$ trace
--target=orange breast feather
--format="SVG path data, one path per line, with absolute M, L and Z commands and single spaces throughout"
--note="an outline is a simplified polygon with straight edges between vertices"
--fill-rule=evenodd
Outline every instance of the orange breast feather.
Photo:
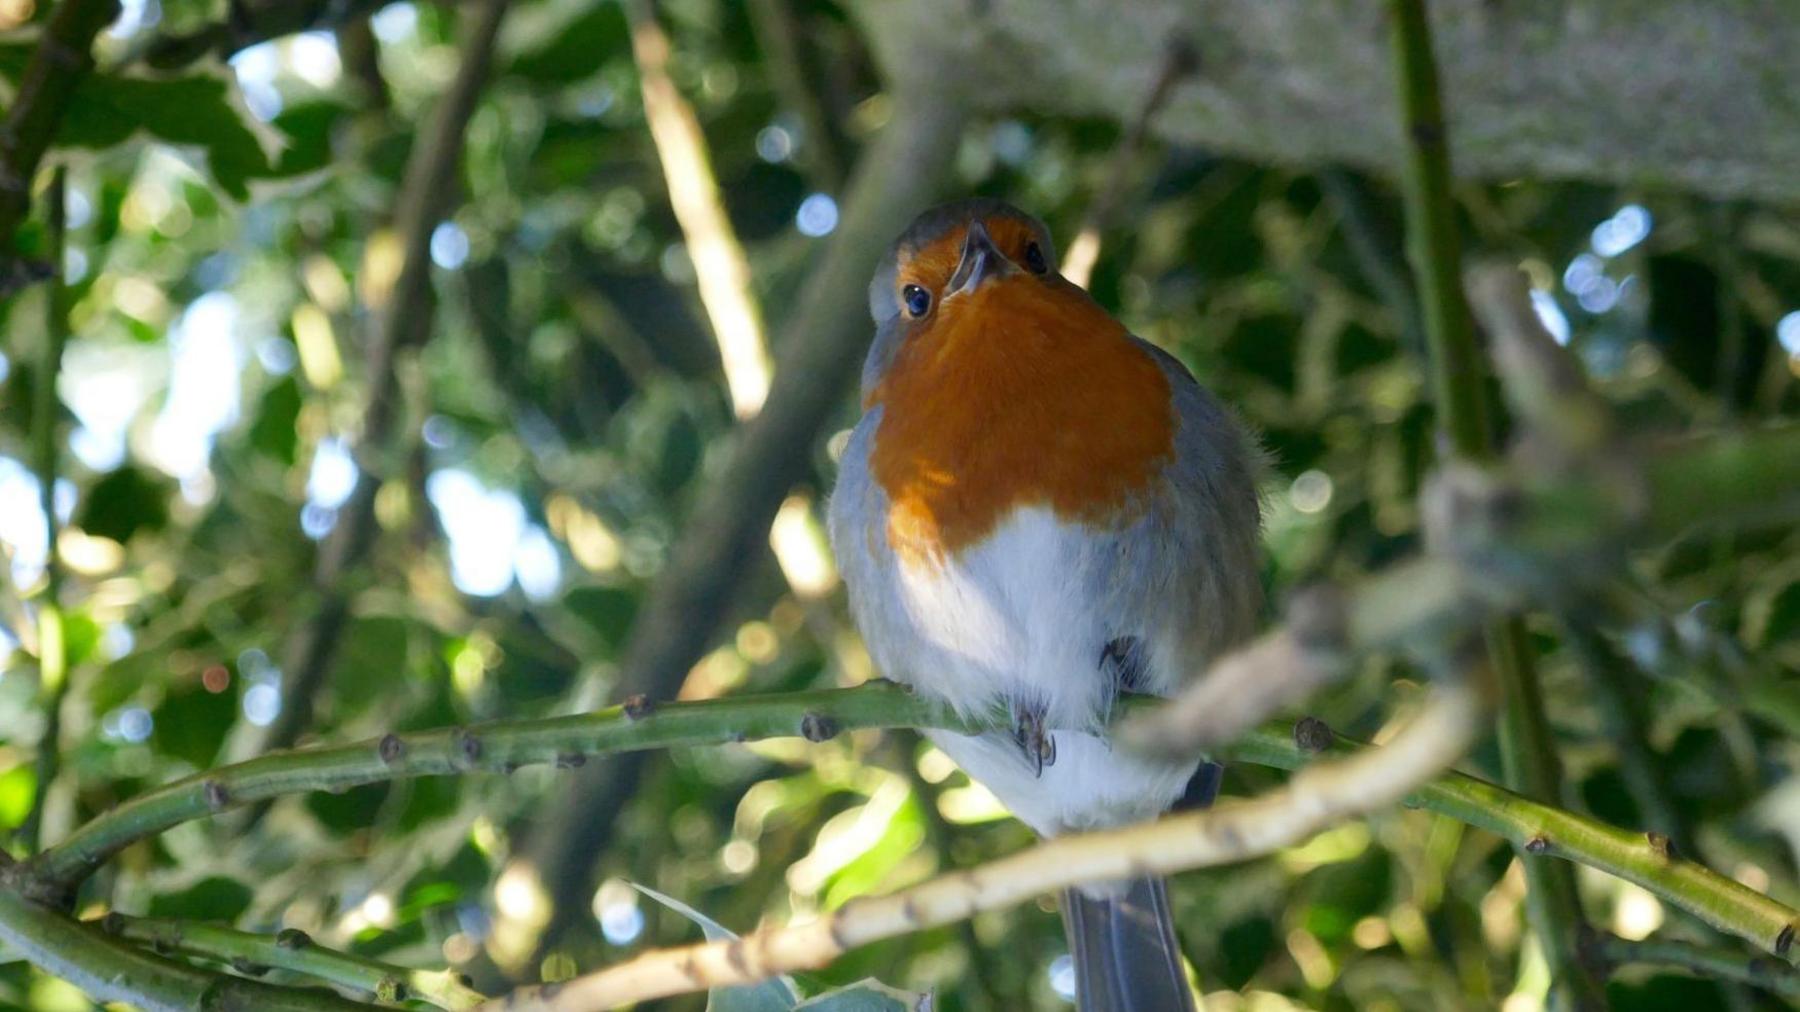
M 1128 522 L 1143 506 L 1143 496 L 1172 452 L 1175 423 L 1168 379 L 1154 359 L 1086 294 L 1063 280 L 1016 277 L 994 282 L 948 306 L 908 338 L 869 401 L 885 409 L 872 451 L 871 471 L 892 502 L 886 533 L 890 547 L 909 562 L 939 561 L 983 540 L 1017 507 L 1045 506 L 1062 520 L 1096 525 Z

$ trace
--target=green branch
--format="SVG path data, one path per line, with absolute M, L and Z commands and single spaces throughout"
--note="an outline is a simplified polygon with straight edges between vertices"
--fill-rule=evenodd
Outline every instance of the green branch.
M 1452 195 L 1448 138 L 1424 0 L 1390 0 L 1393 52 L 1406 142 L 1403 188 L 1409 255 L 1423 307 L 1435 403 L 1441 428 L 1457 456 L 1476 462 L 1490 461 L 1495 453 L 1481 359 L 1462 283 L 1461 250 Z M 1485 632 L 1490 654 L 1505 695 L 1499 735 L 1507 782 L 1542 801 L 1560 801 L 1562 777 L 1554 738 L 1546 717 L 1528 636 L 1521 620 L 1514 616 L 1492 623 Z M 1559 1008 L 1604 1008 L 1604 991 L 1579 960 L 1575 945 L 1583 918 L 1572 870 L 1526 855 L 1529 918 L 1550 963 Z
M 586 714 L 389 735 L 346 745 L 279 752 L 196 775 L 143 794 L 102 814 L 13 872 L 13 877 L 47 899 L 58 897 L 127 845 L 188 821 L 288 794 L 333 790 L 405 778 L 476 771 L 505 772 L 530 764 L 579 765 L 588 758 L 611 753 L 799 735 L 817 737 L 840 730 L 895 726 L 980 727 L 958 721 L 939 704 L 926 701 L 891 683 L 878 683 L 851 690 L 831 690 L 664 705 L 651 711 L 646 704 L 629 703 Z
M 152 947 L 157 952 L 172 950 L 224 963 L 253 975 L 274 967 L 311 977 L 338 987 L 359 992 L 385 1004 L 422 999 L 449 1010 L 470 1009 L 487 1000 L 454 971 L 420 971 L 318 946 L 303 932 L 291 929 L 272 935 L 250 933 L 215 924 L 109 914 L 102 923 L 107 933 Z
M 1800 930 L 1800 912 L 1686 858 L 1651 835 L 1628 831 L 1540 802 L 1472 776 L 1451 771 L 1411 794 L 1406 803 L 1494 833 L 1531 855 L 1585 865 L 1639 885 L 1666 902 L 1729 934 L 1735 935 L 1782 959 L 1791 959 L 1796 930 Z M 1297 770 L 1315 760 L 1322 726 L 1307 720 L 1308 748 L 1303 750 L 1281 726 L 1265 726 L 1222 751 L 1223 759 Z M 1333 735 L 1327 751 L 1348 754 L 1360 746 Z
M 1631 941 L 1613 936 L 1601 936 L 1588 944 L 1587 953 L 1603 966 L 1613 969 L 1642 964 L 1677 968 L 1704 977 L 1749 985 L 1791 998 L 1800 998 L 1800 972 L 1790 965 L 1761 957 L 1746 957 L 1740 953 L 1682 942 L 1655 940 Z
M 75 89 L 93 63 L 91 49 L 95 36 L 118 15 L 118 0 L 62 0 L 56 6 L 23 73 L 0 131 L 0 251 L 0 258 L 11 258 L 13 236 L 28 213 L 32 183 L 42 158 L 52 142 Z M 14 268 L 0 282 L 0 295 L 19 277 Z
M 59 472 L 59 407 L 57 384 L 69 331 L 68 301 L 62 272 L 66 227 L 66 168 L 57 167 L 48 194 L 47 254 L 50 274 L 45 291 L 45 330 L 34 386 L 32 425 L 34 441 L 34 469 L 38 483 L 46 536 L 45 583 L 38 610 L 40 694 L 45 715 L 44 728 L 38 744 L 32 807 L 19 833 L 28 854 L 39 847 L 45 803 L 60 762 L 61 712 L 68 686 L 66 630 L 62 608 L 62 569 L 58 549 L 58 519 L 55 506 L 56 483 Z
M 261 1012 L 363 1012 L 375 1006 L 347 1000 L 327 990 L 288 988 L 209 972 L 167 960 L 119 942 L 92 927 L 34 904 L 11 890 L 0 889 L 0 940 L 11 953 L 68 982 L 100 1002 L 124 1002 L 148 1012 L 190 1012 L 197 1009 L 255 1009 Z
M 345 746 L 292 751 L 226 767 L 149 792 L 90 822 L 62 844 L 8 873 L 18 885 L 67 887 L 108 856 L 135 840 L 225 808 L 286 794 L 335 789 L 400 778 L 481 770 L 503 772 L 524 764 L 556 762 L 566 766 L 609 752 L 802 735 L 816 739 L 845 730 L 903 726 L 975 731 L 988 725 L 964 719 L 891 683 L 876 682 L 858 688 L 669 704 L 647 713 L 623 706 L 591 714 L 386 736 Z M 1542 804 L 1467 775 L 1448 774 L 1418 792 L 1413 800 L 1422 807 L 1494 832 L 1533 853 L 1583 863 L 1637 883 L 1669 903 L 1780 956 L 1788 954 L 1796 912 L 1704 867 L 1653 847 L 1646 837 Z M 1313 758 L 1296 746 L 1286 725 L 1270 725 L 1223 751 L 1219 757 L 1292 770 Z M 1140 698 L 1129 707 L 1137 711 L 1160 703 Z

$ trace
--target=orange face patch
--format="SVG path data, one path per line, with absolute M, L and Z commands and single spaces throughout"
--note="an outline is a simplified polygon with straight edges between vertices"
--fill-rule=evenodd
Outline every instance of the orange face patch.
M 940 561 L 987 537 L 1015 507 L 1042 505 L 1067 522 L 1101 523 L 1126 521 L 1172 453 L 1175 422 L 1168 379 L 1151 356 L 1083 291 L 1059 277 L 1021 274 L 1000 278 L 938 306 L 908 335 L 869 401 L 885 409 L 872 452 L 872 473 L 891 499 L 887 536 L 890 548 L 911 561 Z M 940 255 L 937 242 L 920 250 L 911 267 L 927 264 L 945 278 L 955 269 L 961 234 Z M 1010 254 L 1030 239 L 995 234 L 997 245 Z
M 899 259 L 895 291 L 898 297 L 907 284 L 918 284 L 933 293 L 934 299 L 939 296 L 958 265 L 967 229 L 959 227 L 948 230 L 946 234 L 914 250 L 904 251 Z M 983 220 L 991 239 L 999 250 L 1016 264 L 1023 264 L 1025 248 L 1037 238 L 1031 227 L 1023 221 L 1007 216 L 995 216 Z

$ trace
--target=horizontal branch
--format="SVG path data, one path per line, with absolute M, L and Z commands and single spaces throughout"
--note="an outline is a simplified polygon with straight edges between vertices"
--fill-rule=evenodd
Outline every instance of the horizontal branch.
M 275 935 L 248 933 L 220 925 L 170 919 L 133 917 L 115 913 L 103 919 L 101 927 L 111 935 L 148 945 L 158 952 L 172 950 L 229 964 L 252 976 L 273 968 L 283 969 L 364 994 L 385 1004 L 422 999 L 448 1010 L 471 1009 L 486 999 L 452 970 L 430 971 L 414 970 L 316 945 L 304 932 L 289 928 Z
M 30 961 L 33 965 L 70 983 L 100 1002 L 124 1002 L 148 1012 L 190 1012 L 197 1009 L 255 1009 L 261 1012 L 363 1012 L 376 1007 L 347 999 L 325 989 L 288 988 L 216 973 L 176 963 L 117 941 L 89 925 L 36 905 L 12 890 L 0 889 L 0 940 L 9 951 Z
M 125 846 L 180 824 L 259 801 L 310 791 L 333 791 L 397 779 L 478 771 L 509 772 L 523 765 L 555 763 L 569 767 L 608 753 L 800 735 L 819 740 L 841 730 L 898 726 L 920 726 L 975 729 L 984 725 L 960 720 L 940 704 L 917 697 L 896 684 L 883 682 L 855 688 L 649 706 L 630 703 L 584 714 L 387 735 L 350 744 L 279 752 L 198 774 L 144 793 L 91 820 L 64 840 L 7 874 L 37 896 L 53 898 L 76 884 Z

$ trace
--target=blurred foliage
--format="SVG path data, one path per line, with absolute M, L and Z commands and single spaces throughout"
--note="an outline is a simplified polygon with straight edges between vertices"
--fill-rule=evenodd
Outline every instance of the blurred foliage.
M 345 494 L 343 440 L 356 420 L 369 285 L 392 265 L 391 207 L 413 132 L 454 69 L 454 5 L 394 3 L 374 15 L 375 59 L 353 64 L 330 31 L 306 33 L 153 77 L 131 61 L 147 37 L 225 18 L 225 0 L 130 3 L 51 156 L 70 167 L 72 338 L 60 377 L 71 692 L 64 713 L 65 768 L 47 807 L 47 838 L 149 786 L 222 761 L 235 724 L 269 719 L 284 641 L 311 615 L 313 555 Z M 402 365 L 406 462 L 376 500 L 380 531 L 361 574 L 315 733 L 321 739 L 578 709 L 602 699 L 638 605 L 733 422 L 723 378 L 644 120 L 623 15 L 607 1 L 537 0 L 516 4 L 468 138 L 458 211 L 433 234 L 439 313 L 430 343 Z M 1263 433 L 1269 449 L 1266 577 L 1276 594 L 1314 576 L 1350 578 L 1418 547 L 1415 494 L 1434 453 L 1423 375 L 1403 300 L 1395 197 L 1388 184 L 1337 170 L 1316 174 L 1179 149 L 1147 151 L 1128 180 L 1107 174 L 1121 125 L 1032 114 L 971 123 L 954 155 L 962 190 L 1005 196 L 1042 216 L 1065 244 L 1102 187 L 1126 186 L 1124 220 L 1107 228 L 1092 292 L 1137 332 L 1173 351 Z M 624 886 L 643 882 L 741 930 L 1017 850 L 1030 836 L 916 736 L 857 734 L 813 746 L 796 740 L 668 754 L 627 808 L 592 920 L 523 977 L 562 976 L 693 935 L 685 920 Z M 1459 190 L 1472 247 L 1520 261 L 1601 388 L 1643 432 L 1673 431 L 1786 414 L 1800 408 L 1800 224 L 1779 209 L 1706 204 L 1678 193 L 1520 178 Z M 187 825 L 123 854 L 83 893 L 86 909 L 230 921 L 249 930 L 304 929 L 322 942 L 409 965 L 509 966 L 545 919 L 541 896 L 507 875 L 557 774 L 532 768 L 509 777 L 419 781 L 283 800 L 250 828 L 234 817 Z M 1523 932 L 1521 870 L 1503 843 L 1426 812 L 1396 811 L 1250 865 L 1180 875 L 1173 899 L 1188 954 L 1219 1009 L 1536 1007 L 1546 972 Z M 1800 667 L 1800 539 L 1777 530 L 1725 539 L 1694 538 L 1637 560 L 1622 590 L 1637 616 L 1623 634 L 1675 805 L 1709 864 L 1793 904 L 1800 815 L 1794 728 L 1744 702 Z M 659 10 L 675 47 L 670 71 L 702 119 L 721 186 L 770 320 L 781 320 L 818 241 L 795 222 L 809 195 L 842 196 L 836 159 L 855 155 L 892 112 L 852 20 L 833 2 L 672 0 Z M 0 620 L 0 832 L 25 821 L 44 720 L 29 622 L 43 567 L 28 423 L 45 308 L 41 286 L 0 305 L 0 531 L 10 562 Z M 935 992 L 946 1011 L 1056 1008 L 1067 965 L 1058 919 L 1043 903 L 857 950 L 817 976 L 816 989 L 866 979 Z M 839 599 L 798 600 L 770 558 L 749 565 L 729 634 L 687 680 L 690 697 L 853 682 L 871 675 Z M 1643 825 L 1593 692 L 1549 622 L 1537 629 L 1573 806 L 1625 826 Z M 1417 697 L 1417 674 L 1383 661 L 1317 704 L 1317 713 L 1354 735 Z M 1629 935 L 1706 936 L 1635 887 L 1584 873 L 1583 896 L 1598 925 Z M 1617 1009 L 1716 1007 L 1716 985 L 1634 967 L 1610 985 Z M 0 1004 L 49 1009 L 87 1007 L 74 991 L 15 962 L 0 967 Z M 813 445 L 813 492 L 830 488 L 834 437 Z M 1227 794 L 1268 788 L 1276 773 L 1233 768 Z M 776 47 L 757 6 L 786 10 L 794 37 Z M 0 46 L 0 76 L 16 76 L 30 28 Z M 823 121 L 804 119 L 782 81 L 804 81 Z M 42 222 L 30 223 L 19 245 L 42 250 Z M 1467 767 L 1494 776 L 1491 750 Z

